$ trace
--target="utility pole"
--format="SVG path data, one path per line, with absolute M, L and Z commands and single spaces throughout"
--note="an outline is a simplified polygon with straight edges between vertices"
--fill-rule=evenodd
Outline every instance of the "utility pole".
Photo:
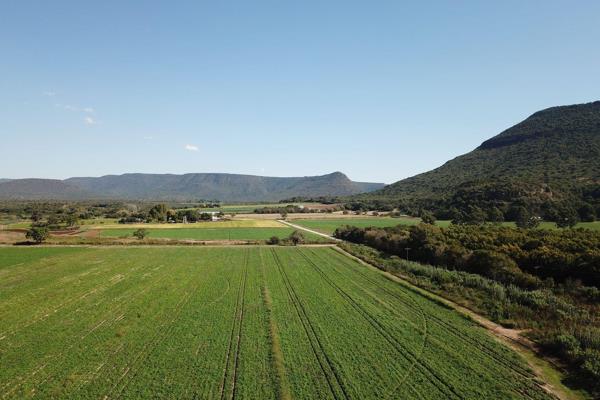
M 411 248 L 405 248 L 406 254 L 406 261 L 409 261 L 409 255 L 408 257 L 409 253 L 409 250 L 411 250 Z

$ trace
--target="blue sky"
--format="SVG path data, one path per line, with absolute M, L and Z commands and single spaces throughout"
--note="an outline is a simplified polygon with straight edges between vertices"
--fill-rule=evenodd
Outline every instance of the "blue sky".
M 168 173 L 223 172 L 289 176 L 316 175 L 340 170 L 357 180 L 389 183 L 433 168 L 478 146 L 481 142 L 545 107 L 600 100 L 600 1 L 537 1 L 467 2 L 335 1 L 139 1 L 1 1 L 0 5 L 0 178 L 40 177 L 57 178 L 138 172 Z

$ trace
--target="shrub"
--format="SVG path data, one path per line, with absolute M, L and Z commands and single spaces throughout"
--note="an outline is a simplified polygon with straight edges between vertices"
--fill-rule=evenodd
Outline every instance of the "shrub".
M 267 244 L 272 245 L 278 245 L 280 242 L 280 238 L 276 236 L 272 236 L 267 240 Z
M 574 336 L 567 334 L 562 334 L 556 337 L 553 344 L 557 352 L 563 356 L 571 357 L 575 357 L 580 351 L 580 345 L 578 340 Z
M 584 360 L 581 366 L 582 371 L 590 378 L 596 380 L 600 379 L 600 354 L 596 351 L 587 351 L 583 357 Z
M 133 236 L 140 240 L 142 240 L 148 235 L 148 231 L 146 229 L 142 228 L 140 228 L 133 232 Z

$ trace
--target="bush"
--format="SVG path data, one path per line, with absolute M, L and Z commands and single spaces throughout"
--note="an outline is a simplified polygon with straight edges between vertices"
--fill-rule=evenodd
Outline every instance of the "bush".
M 582 364 L 581 368 L 585 375 L 592 379 L 593 379 L 597 382 L 598 379 L 600 379 L 600 354 L 596 351 L 587 351 L 583 357 L 584 360 Z
M 276 236 L 272 236 L 267 240 L 267 244 L 272 245 L 278 245 L 280 242 L 280 238 Z
M 140 240 L 143 240 L 148 235 L 148 231 L 146 229 L 142 228 L 140 228 L 133 232 L 133 236 Z
M 555 338 L 553 345 L 558 354 L 562 355 L 564 357 L 569 357 L 574 358 L 579 354 L 580 350 L 580 344 L 578 340 L 574 336 L 567 334 L 561 334 Z

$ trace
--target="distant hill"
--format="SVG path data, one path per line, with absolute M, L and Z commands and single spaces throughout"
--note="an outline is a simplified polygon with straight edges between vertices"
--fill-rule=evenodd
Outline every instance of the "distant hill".
M 47 179 L 40 179 L 32 178 L 30 179 L 17 179 L 0 182 L 0 198 L 9 199 L 31 200 L 46 199 L 81 200 L 93 196 L 84 190 L 75 186 L 68 184 L 61 180 Z
M 462 204 L 492 201 L 504 206 L 508 202 L 520 201 L 542 205 L 549 202 L 597 202 L 600 195 L 600 101 L 586 104 L 553 107 L 535 113 L 523 121 L 486 141 L 469 153 L 458 157 L 431 171 L 394 183 L 380 190 L 358 197 L 370 199 L 395 199 L 411 206 L 434 204 L 438 207 L 458 206 Z
M 343 196 L 380 189 L 385 185 L 378 183 L 353 182 L 340 171 L 326 175 L 306 177 L 270 177 L 216 173 L 195 173 L 179 175 L 171 174 L 145 174 L 137 173 L 96 177 L 75 177 L 64 180 L 32 179 L 18 179 L 0 183 L 0 198 L 23 199 L 56 199 L 67 200 L 94 199 L 171 200 L 178 201 L 208 199 L 230 202 L 274 201 L 297 196 L 315 197 L 320 196 Z

